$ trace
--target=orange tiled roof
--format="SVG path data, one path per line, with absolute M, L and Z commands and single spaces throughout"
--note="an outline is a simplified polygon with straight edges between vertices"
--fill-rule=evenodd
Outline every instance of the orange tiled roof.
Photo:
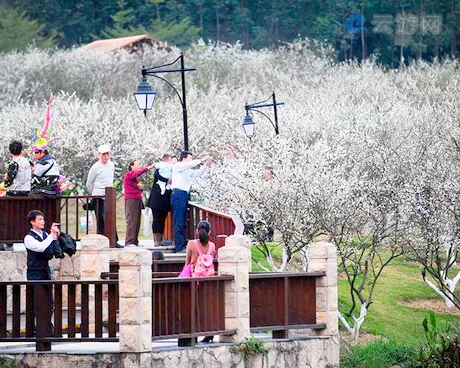
M 88 49 L 102 52 L 104 53 L 118 50 L 123 48 L 130 47 L 137 43 L 141 41 L 150 40 L 158 44 L 163 45 L 163 43 L 157 40 L 146 34 L 141 35 L 126 37 L 108 39 L 98 40 L 92 42 L 82 47 Z

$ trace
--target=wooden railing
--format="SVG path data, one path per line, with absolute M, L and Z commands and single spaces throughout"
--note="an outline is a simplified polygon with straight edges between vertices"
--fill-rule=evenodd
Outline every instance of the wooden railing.
M 26 219 L 27 214 L 32 210 L 41 210 L 44 214 L 48 225 L 54 222 L 61 223 L 61 230 L 69 234 L 77 240 L 81 239 L 81 236 L 89 233 L 89 227 L 82 231 L 80 229 L 80 216 L 86 216 L 86 224 L 88 224 L 90 213 L 83 209 L 83 204 L 87 204 L 94 198 L 105 198 L 105 228 L 104 233 L 109 238 L 111 247 L 115 247 L 116 235 L 116 189 L 107 186 L 105 196 L 62 196 L 42 198 L 27 197 L 0 197 L 0 242 L 9 243 L 22 242 L 30 227 Z M 96 222 L 92 227 L 96 229 Z
M 235 330 L 225 330 L 225 281 L 232 281 L 234 276 L 216 276 L 212 277 L 188 278 L 152 278 L 152 339 L 160 339 L 179 338 L 179 346 L 190 346 L 195 344 L 196 337 L 210 335 L 224 335 L 236 333 Z
M 325 276 L 325 272 L 316 272 L 312 273 L 300 272 L 293 273 L 251 273 L 249 277 L 250 307 L 250 324 L 251 332 L 266 331 L 272 331 L 273 338 L 287 338 L 289 329 L 322 329 L 326 327 L 325 324 L 316 324 L 316 278 Z
M 0 198 L 0 242 L 7 243 L 23 242 L 24 237 L 29 232 L 30 227 L 26 219 L 28 213 L 32 210 L 40 210 L 45 213 L 47 222 L 60 222 L 60 203 L 61 197 L 39 198 L 23 196 L 19 197 L 4 197 Z
M 61 230 L 71 235 L 77 240 L 81 239 L 81 235 L 85 235 L 89 234 L 89 227 L 88 225 L 84 231 L 80 231 L 80 216 L 86 217 L 86 224 L 89 223 L 90 212 L 83 209 L 83 205 L 89 203 L 92 199 L 101 198 L 105 199 L 104 233 L 109 239 L 111 248 L 115 248 L 116 238 L 116 189 L 113 187 L 105 187 L 105 196 L 65 196 L 61 197 Z M 94 220 L 92 233 L 95 233 L 97 228 L 96 218 Z M 96 204 L 95 214 L 98 210 L 97 206 Z
M 152 260 L 152 272 L 180 272 L 184 266 L 184 259 L 179 260 L 175 259 L 169 260 Z M 119 273 L 119 262 L 111 261 L 109 268 L 110 273 Z M 214 261 L 214 266 L 216 273 L 218 270 L 218 263 L 216 258 Z
M 198 223 L 203 220 L 210 222 L 212 227 L 211 231 L 210 240 L 215 243 L 217 249 L 224 244 L 224 236 L 237 235 L 242 235 L 244 228 L 242 221 L 238 216 L 233 216 L 225 213 L 219 212 L 193 202 L 189 201 L 189 208 L 187 226 L 187 239 L 192 239 L 196 238 L 195 230 Z M 165 224 L 164 238 L 171 240 L 173 240 L 173 225 L 171 213 L 169 213 Z
M 152 340 L 178 338 L 178 346 L 193 346 L 197 336 L 216 335 L 227 335 L 235 333 L 235 330 L 225 330 L 225 282 L 234 280 L 234 276 L 220 276 L 193 278 L 177 278 L 179 272 L 152 272 Z M 117 281 L 119 276 L 117 272 L 101 273 L 101 278 Z
M 117 311 L 119 305 L 118 294 L 118 273 L 104 273 L 104 280 L 84 281 L 12 281 L 0 282 L 0 342 L 14 341 L 35 342 L 37 351 L 47 351 L 51 349 L 51 342 L 118 341 Z M 194 346 L 197 336 L 222 335 L 234 334 L 235 330 L 225 329 L 225 283 L 233 280 L 234 276 L 221 276 L 194 278 L 176 278 L 177 272 L 172 271 L 152 272 L 152 340 L 179 338 L 179 346 Z M 251 273 L 249 277 L 250 311 L 250 332 L 271 331 L 274 338 L 287 338 L 289 329 L 322 329 L 327 326 L 316 323 L 316 278 L 325 276 L 324 272 L 312 273 Z M 54 325 L 50 330 L 49 323 L 50 319 Z M 37 321 L 35 326 L 34 313 Z
M 14 281 L 0 282 L 0 342 L 10 341 L 37 342 L 36 351 L 51 351 L 51 342 L 68 341 L 118 341 L 116 314 L 118 303 L 117 296 L 118 280 L 96 280 L 94 281 Z M 108 317 L 107 331 L 104 332 L 104 316 Z M 49 326 L 51 314 L 54 314 L 52 321 L 54 328 Z M 107 294 L 108 298 L 108 303 L 102 303 Z M 90 311 L 94 311 L 94 318 L 90 318 Z M 25 306 L 25 314 L 21 315 L 21 311 Z M 12 310 L 12 314 L 8 315 L 8 309 Z M 34 320 L 34 313 L 36 317 L 36 326 Z M 77 305 L 80 309 L 77 314 Z M 79 315 L 80 321 L 76 320 Z M 21 299 L 25 296 L 25 301 Z M 39 301 L 36 306 L 35 301 Z

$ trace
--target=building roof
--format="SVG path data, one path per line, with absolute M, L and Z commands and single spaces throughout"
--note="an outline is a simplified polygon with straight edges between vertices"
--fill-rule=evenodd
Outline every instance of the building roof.
M 146 41 L 150 41 L 159 45 L 160 46 L 167 47 L 164 43 L 153 38 L 147 34 L 143 34 L 141 35 L 126 37 L 108 39 L 98 40 L 92 42 L 82 47 L 91 50 L 99 51 L 105 53 L 119 50 L 123 48 L 130 48 L 134 46 L 138 43 L 142 43 Z

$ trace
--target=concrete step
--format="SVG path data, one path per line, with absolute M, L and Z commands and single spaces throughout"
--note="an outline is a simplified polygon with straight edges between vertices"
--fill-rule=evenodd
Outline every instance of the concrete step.
M 144 240 L 139 240 L 139 247 L 153 251 L 157 251 L 158 250 L 163 252 L 164 253 L 171 253 L 175 250 L 174 245 L 171 244 L 166 246 L 156 246 L 154 245 L 154 241 L 149 239 L 142 239 Z M 120 239 L 119 244 L 124 245 L 125 241 Z

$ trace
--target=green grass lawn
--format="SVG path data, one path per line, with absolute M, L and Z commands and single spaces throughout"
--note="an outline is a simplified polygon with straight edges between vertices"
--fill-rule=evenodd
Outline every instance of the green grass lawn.
M 264 271 L 264 269 L 257 263 L 259 263 L 270 270 L 271 270 L 270 266 L 261 250 L 257 247 L 255 245 L 252 249 L 252 256 L 253 260 L 252 267 L 252 271 Z M 275 259 L 281 259 L 282 249 L 282 247 L 277 243 L 267 243 L 269 249 L 270 249 L 271 253 Z
M 383 273 L 377 283 L 368 315 L 361 329 L 366 332 L 403 342 L 415 346 L 425 342 L 422 324 L 423 319 L 428 316 L 430 311 L 422 309 L 411 308 L 400 304 L 398 300 L 412 300 L 434 298 L 441 298 L 423 282 L 421 275 L 421 268 L 417 265 L 408 263 L 404 257 L 400 257 L 384 269 Z M 342 311 L 346 310 L 345 306 L 350 305 L 349 286 L 347 281 L 342 278 L 338 281 L 339 297 L 339 306 Z M 459 315 L 435 313 L 439 323 L 443 324 L 446 321 L 460 321 Z M 268 267 L 264 256 L 257 248 L 253 246 L 252 257 Z M 281 254 L 281 247 L 275 243 L 270 243 L 269 247 L 274 250 L 272 254 L 279 260 Z M 253 261 L 253 271 L 262 271 L 259 266 Z M 359 313 L 359 308 L 355 311 Z
M 373 298 L 374 302 L 370 307 L 368 315 L 362 327 L 363 331 L 412 344 L 418 344 L 425 341 L 422 325 L 421 324 L 424 318 L 428 316 L 429 312 L 428 310 L 412 308 L 401 305 L 397 300 L 410 300 L 434 298 L 439 298 L 436 293 L 423 282 L 421 275 L 421 268 L 417 265 L 407 263 L 403 257 L 388 266 L 383 272 L 379 280 L 375 289 Z M 349 303 L 349 287 L 347 281 L 343 279 L 339 281 L 339 306 L 343 307 Z M 445 321 L 459 321 L 459 315 L 443 314 L 436 313 L 436 316 L 441 324 Z

